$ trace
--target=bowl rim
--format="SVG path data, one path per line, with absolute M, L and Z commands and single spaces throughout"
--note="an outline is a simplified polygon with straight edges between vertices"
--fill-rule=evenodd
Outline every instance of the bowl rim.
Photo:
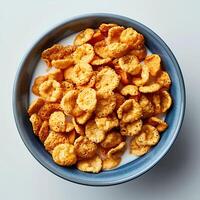
M 19 65 L 15 76 L 12 94 L 12 101 L 13 113 L 18 132 L 22 140 L 26 147 L 35 159 L 44 167 L 54 174 L 63 179 L 75 183 L 83 185 L 94 186 L 110 186 L 120 184 L 129 181 L 138 177 L 147 172 L 155 166 L 161 159 L 165 157 L 168 152 L 175 141 L 179 133 L 184 119 L 186 104 L 186 96 L 185 85 L 182 73 L 179 65 L 174 55 L 168 46 L 156 33 L 146 26 L 139 22 L 130 18 L 121 15 L 108 13 L 91 13 L 79 15 L 69 18 L 61 23 L 59 23 L 51 28 L 40 36 L 23 57 Z M 130 21 L 141 26 L 145 30 L 149 32 L 153 36 L 154 36 L 165 50 L 172 61 L 176 67 L 178 74 L 180 84 L 181 92 L 182 106 L 181 104 L 179 119 L 173 136 L 163 152 L 149 165 L 145 168 L 143 168 L 140 172 L 136 174 L 132 174 L 132 175 L 123 179 L 108 182 L 104 183 L 96 183 L 88 181 L 89 180 L 83 181 L 76 181 L 72 179 L 64 177 L 59 174 L 55 171 L 49 168 L 46 164 L 42 162 L 42 160 L 34 154 L 34 150 L 31 149 L 26 142 L 21 132 L 22 132 L 20 125 L 17 119 L 16 100 L 17 95 L 16 91 L 18 84 L 18 79 L 20 75 L 25 61 L 27 57 L 36 45 L 47 36 L 52 31 L 58 28 L 63 26 L 68 23 L 79 20 L 89 17 L 108 17 L 117 19 L 121 19 L 125 21 Z

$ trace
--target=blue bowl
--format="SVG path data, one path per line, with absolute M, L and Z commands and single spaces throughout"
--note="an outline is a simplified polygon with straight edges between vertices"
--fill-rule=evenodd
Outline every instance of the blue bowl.
M 174 142 L 179 132 L 183 120 L 185 108 L 185 89 L 182 74 L 178 64 L 173 54 L 169 48 L 158 35 L 148 28 L 140 23 L 131 19 L 122 16 L 111 14 L 102 13 L 100 14 L 89 14 L 72 18 L 57 26 L 48 32 L 37 41 L 25 56 L 18 70 L 14 84 L 13 95 L 13 110 L 16 123 L 18 130 L 23 141 L 26 146 L 31 153 L 42 165 L 55 174 L 60 177 L 73 182 L 86 185 L 99 186 L 113 185 L 125 182 L 135 178 L 143 174 L 151 168 L 167 153 Z M 171 94 L 173 98 L 173 105 L 166 117 L 166 120 L 169 125 L 169 128 L 162 135 L 159 143 L 147 154 L 139 158 L 116 169 L 95 174 L 85 173 L 78 170 L 75 167 L 67 168 L 56 165 L 49 154 L 45 150 L 42 144 L 34 134 L 32 134 L 32 129 L 27 112 L 29 101 L 29 90 L 33 73 L 38 62 L 42 51 L 47 48 L 72 34 L 88 27 L 94 28 L 104 22 L 109 23 L 116 23 L 128 27 L 132 27 L 144 35 L 146 43 L 146 45 L 150 50 L 152 52 L 160 55 L 165 68 L 170 75 L 172 81 Z

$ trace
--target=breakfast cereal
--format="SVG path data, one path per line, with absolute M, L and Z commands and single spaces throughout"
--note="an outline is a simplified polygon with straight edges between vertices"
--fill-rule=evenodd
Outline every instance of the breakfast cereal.
M 94 142 L 90 141 L 87 137 L 81 136 L 79 137 L 75 140 L 75 141 L 74 145 L 76 153 L 79 158 L 84 159 L 93 157 L 96 153 L 97 149 L 97 145 Z
M 62 91 L 60 87 L 60 83 L 56 82 L 58 81 L 52 80 L 48 80 L 44 82 L 39 86 L 39 93 L 41 97 L 45 100 L 49 102 L 55 102 L 60 99 L 61 95 L 62 95 Z
M 105 170 L 110 170 L 116 167 L 120 164 L 121 160 L 121 158 L 108 158 L 107 156 L 107 158 L 103 160 L 102 169 Z
M 103 148 L 111 148 L 115 147 L 121 143 L 122 141 L 122 137 L 120 133 L 115 131 L 112 131 L 108 133 L 107 132 L 106 137 L 100 144 Z
M 142 116 L 142 109 L 140 105 L 133 99 L 128 99 L 130 100 L 127 100 L 121 105 L 117 111 L 118 117 L 118 118 L 122 120 L 122 122 L 127 123 L 135 121 L 141 118 Z
M 145 145 L 147 145 L 151 146 L 157 144 L 160 138 L 159 132 L 158 131 L 154 126 L 147 124 L 145 125 L 143 125 L 141 132 L 137 137 L 136 142 L 139 145 L 147 146 Z
M 152 76 L 156 76 L 156 75 L 160 69 L 161 63 L 161 57 L 160 59 L 159 55 L 155 54 L 150 54 L 152 55 L 148 55 L 145 59 L 144 62 L 146 66 L 148 66 L 150 73 Z
M 105 117 L 97 117 L 96 116 L 95 121 L 99 129 L 104 130 L 106 132 L 107 132 L 114 128 L 114 127 L 118 127 L 119 123 L 119 121 L 117 117 L 115 116 L 117 115 L 112 114 L 114 115 L 112 115 Z
M 172 102 L 172 98 L 170 92 L 172 81 L 167 71 L 165 71 L 161 58 L 158 54 L 150 54 L 146 49 L 144 36 L 132 27 L 126 27 L 112 23 L 102 23 L 98 28 L 87 28 L 76 35 L 73 45 L 60 44 L 56 44 L 44 50 L 41 55 L 42 60 L 47 66 L 47 70 L 46 74 L 37 76 L 33 81 L 31 91 L 35 96 L 27 110 L 32 127 L 33 132 L 43 144 L 46 151 L 51 155 L 54 162 L 61 166 L 67 167 L 74 165 L 79 171 L 94 173 L 98 173 L 104 170 L 110 170 L 119 166 L 129 151 L 131 157 L 137 156 L 142 156 L 147 153 L 158 143 L 168 126 L 167 122 L 162 117 L 171 108 Z
M 49 134 L 49 125 L 48 121 L 43 121 L 43 122 L 39 130 L 38 135 L 39 138 L 42 143 L 44 143 L 44 142 L 48 136 Z
M 156 129 L 160 132 L 162 132 L 166 130 L 168 126 L 166 122 L 161 119 L 157 117 L 150 117 L 148 120 L 148 124 L 152 125 L 152 126 L 156 127 Z
M 98 156 L 94 156 L 94 157 L 87 159 L 81 160 L 77 162 L 77 167 L 80 171 L 89 172 L 96 173 L 100 172 L 100 171 L 102 168 L 102 161 L 100 157 Z
M 84 89 L 79 93 L 76 101 L 78 105 L 80 108 L 81 109 L 85 111 L 91 112 L 95 110 L 96 105 L 97 101 L 96 96 L 96 91 L 94 89 L 90 88 L 85 88 L 87 89 Z
M 95 87 L 97 90 L 97 91 L 105 93 L 103 92 L 106 92 L 111 91 L 115 89 L 118 85 L 120 80 L 119 77 L 114 70 L 109 67 L 104 67 L 101 71 L 97 73 L 97 75 Z
M 37 136 L 38 134 L 38 132 L 42 124 L 42 121 L 38 114 L 35 113 L 31 115 L 29 119 L 32 124 L 33 131 Z
M 114 94 L 114 92 L 107 92 L 105 93 L 97 93 L 97 101 L 96 108 L 95 112 L 97 117 L 105 117 L 112 113 L 115 108 L 116 104 L 116 98 Z
M 76 64 L 73 69 L 72 72 L 71 76 L 71 80 L 72 80 L 74 84 L 78 85 L 82 85 L 87 83 L 90 79 L 93 74 L 93 70 L 91 65 L 87 63 L 82 62 L 77 64 Z
M 79 33 L 76 37 L 74 41 L 74 45 L 75 45 L 79 46 L 84 44 L 88 42 L 90 40 L 91 40 L 94 34 L 94 30 L 90 28 L 88 28 L 84 30 Z
M 60 144 L 56 146 L 53 150 L 52 155 L 52 157 L 55 163 L 59 164 L 57 165 L 66 166 L 70 166 L 76 163 L 77 159 L 74 148 L 74 146 L 70 144 L 66 143 L 64 144 Z
M 85 134 L 92 142 L 99 143 L 104 140 L 105 136 L 105 131 L 102 130 L 98 128 L 98 127 L 95 121 L 93 120 L 91 120 L 87 122 L 85 128 Z
M 121 94 L 125 96 L 129 95 L 133 96 L 137 96 L 139 94 L 138 89 L 138 87 L 134 85 L 127 85 L 123 87 L 121 91 Z
M 120 123 L 120 131 L 121 135 L 129 136 L 133 136 L 137 135 L 141 131 L 143 123 L 142 120 L 139 120 L 135 121 L 131 123 Z
M 44 142 L 44 146 L 46 150 L 50 153 L 52 153 L 53 150 L 57 145 L 61 144 L 68 143 L 68 138 L 66 134 L 65 133 L 61 133 L 55 132 L 51 130 L 49 134 Z
M 56 132 L 65 132 L 66 130 L 66 121 L 65 114 L 61 111 L 56 111 L 54 112 L 50 115 L 49 122 L 50 129 Z
M 140 73 L 141 69 L 141 66 L 137 57 L 133 55 L 127 55 L 125 56 L 124 56 L 120 58 L 119 59 L 119 65 L 121 68 L 123 70 L 128 73 L 132 75 L 136 75 Z

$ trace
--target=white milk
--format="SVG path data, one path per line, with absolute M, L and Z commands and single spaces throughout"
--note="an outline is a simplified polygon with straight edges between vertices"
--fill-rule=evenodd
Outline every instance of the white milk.
M 49 72 L 49 69 L 47 70 L 46 64 L 40 59 L 37 65 L 34 73 L 32 78 L 31 87 L 33 84 L 33 82 L 36 77 L 40 75 L 42 75 Z M 135 156 L 129 153 L 129 147 L 128 145 L 127 149 L 124 154 L 123 154 L 121 163 L 116 167 L 119 167 L 134 160 L 138 158 L 138 156 Z M 65 45 L 69 44 L 73 44 L 73 40 L 76 34 L 74 34 L 62 40 L 58 43 Z M 32 92 L 30 87 L 30 100 L 29 98 L 30 103 L 35 99 L 37 98 Z M 127 138 L 127 144 L 129 144 L 130 138 Z M 152 53 L 148 50 L 147 54 L 151 54 Z M 165 118 L 165 116 L 162 116 L 162 118 Z

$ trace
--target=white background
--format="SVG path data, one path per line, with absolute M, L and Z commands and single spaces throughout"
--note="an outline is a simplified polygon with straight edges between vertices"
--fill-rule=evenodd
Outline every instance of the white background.
M 164 1 L 124 0 L 90 0 L 77 1 L 57 0 L 46 1 L 32 0 L 16 1 L 0 0 L 0 136 L 0 199 L 18 199 L 22 200 L 26 199 L 33 200 L 37 199 L 60 200 L 68 199 L 75 200 L 79 199 L 84 200 L 89 199 L 102 200 L 113 199 L 117 200 L 126 199 L 171 200 L 178 199 L 187 200 L 185 199 L 200 200 L 200 131 L 200 119 L 199 115 L 200 111 L 200 94 L 199 90 L 200 80 L 199 48 L 200 44 L 200 16 L 199 12 L 200 4 L 198 0 L 183 1 L 171 0 Z M 120 14 L 139 21 L 149 27 L 162 37 L 172 50 L 177 58 L 183 73 L 185 80 L 187 95 L 187 105 L 186 114 L 183 127 L 179 136 L 173 147 L 166 157 L 157 164 L 151 171 L 137 179 L 121 185 L 101 188 L 82 186 L 62 180 L 51 173 L 41 166 L 30 154 L 22 142 L 16 129 L 13 117 L 11 101 L 13 82 L 17 68 L 24 54 L 39 37 L 53 26 L 67 19 L 72 16 L 92 12 L 104 12 Z

